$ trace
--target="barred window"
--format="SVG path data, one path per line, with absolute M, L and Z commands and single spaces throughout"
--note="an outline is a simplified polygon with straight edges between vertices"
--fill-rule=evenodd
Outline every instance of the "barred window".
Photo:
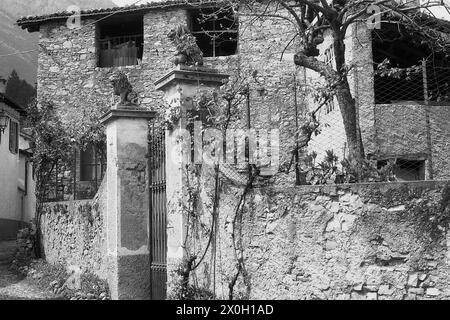
M 143 15 L 131 15 L 118 18 L 112 17 L 98 23 L 97 28 L 97 41 L 98 67 L 112 67 L 136 65 L 142 61 L 144 45 L 143 30 Z
M 106 161 L 105 156 L 103 150 L 92 145 L 90 145 L 84 150 L 80 151 L 80 181 L 92 181 L 96 182 L 101 181 L 104 175 L 106 168 Z

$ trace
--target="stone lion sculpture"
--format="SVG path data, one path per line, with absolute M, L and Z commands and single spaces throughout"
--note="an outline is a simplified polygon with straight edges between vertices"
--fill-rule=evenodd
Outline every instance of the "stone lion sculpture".
M 174 44 L 176 48 L 176 52 L 175 56 L 171 61 L 176 65 L 188 65 L 203 66 L 203 53 L 198 46 L 195 38 L 190 32 L 186 26 L 182 25 L 178 25 L 168 33 L 168 37 Z
M 110 81 L 113 87 L 115 95 L 120 96 L 121 99 L 118 105 L 125 106 L 136 106 L 138 103 L 138 97 L 137 93 L 133 89 L 133 88 L 128 79 L 127 75 L 123 71 L 119 71 L 110 76 Z

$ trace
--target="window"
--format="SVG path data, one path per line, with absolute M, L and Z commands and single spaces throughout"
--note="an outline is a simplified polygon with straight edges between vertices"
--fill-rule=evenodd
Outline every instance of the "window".
M 97 28 L 98 67 L 113 67 L 133 65 L 137 65 L 142 61 L 144 44 L 143 33 L 143 15 L 129 15 L 131 16 L 112 17 L 98 23 Z
M 328 66 L 333 67 L 334 67 L 334 46 L 332 45 L 324 51 L 324 61 Z M 331 112 L 335 109 L 334 102 L 334 97 L 332 96 L 327 102 L 325 108 L 326 106 L 325 114 L 329 114 Z
M 190 29 L 193 35 L 196 37 L 198 45 L 202 51 L 205 57 L 227 56 L 236 54 L 237 50 L 238 32 L 238 25 L 237 20 L 231 8 L 212 8 L 208 9 L 195 10 L 190 12 Z
M 16 154 L 18 153 L 19 137 L 19 124 L 16 122 L 12 120 L 10 120 L 9 141 L 9 149 L 11 153 Z
M 324 62 L 328 65 L 333 67 L 334 55 L 334 48 L 332 44 L 330 47 L 325 50 L 324 55 Z
M 448 87 L 450 73 L 448 53 L 438 51 L 433 52 L 422 39 L 420 34 L 413 34 L 400 25 L 392 23 L 382 23 L 381 29 L 372 31 L 372 44 L 374 67 L 375 71 L 374 82 L 375 104 L 423 104 L 426 99 L 434 104 L 450 101 L 450 91 Z M 426 82 L 423 76 L 424 72 L 422 63 L 424 59 L 427 61 L 425 70 Z
M 84 150 L 80 151 L 80 181 L 91 181 L 98 182 L 102 180 L 106 169 L 106 163 L 104 154 L 103 149 L 97 148 L 91 145 Z
M 393 168 L 393 173 L 397 181 L 410 181 L 425 180 L 425 160 L 412 160 L 398 158 L 394 160 L 395 164 Z M 388 164 L 388 160 L 381 160 L 377 162 L 378 169 L 380 169 Z
M 411 160 L 397 159 L 396 166 L 394 171 L 396 178 L 400 181 L 406 181 L 425 180 L 425 160 Z

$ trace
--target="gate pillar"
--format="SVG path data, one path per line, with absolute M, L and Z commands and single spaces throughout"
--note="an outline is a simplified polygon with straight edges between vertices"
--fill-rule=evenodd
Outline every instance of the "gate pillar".
M 191 139 L 187 126 L 188 122 L 187 111 L 192 108 L 192 98 L 198 95 L 199 91 L 216 89 L 223 85 L 228 79 L 229 75 L 218 73 L 216 70 L 202 67 L 191 67 L 178 65 L 176 68 L 155 82 L 156 89 L 164 92 L 164 96 L 167 103 L 173 109 L 179 108 L 180 118 L 173 125 L 171 129 L 166 131 L 166 169 L 167 221 L 167 269 L 169 284 L 171 275 L 174 274 L 185 257 L 184 244 L 186 233 L 186 227 L 187 217 L 183 209 L 187 197 L 186 192 L 187 187 L 186 176 L 183 171 L 191 151 L 185 148 L 186 139 Z M 170 298 L 171 287 L 166 288 Z M 184 139 L 179 139 L 181 135 Z
M 104 202 L 106 206 L 106 241 L 108 257 L 108 280 L 112 299 L 117 300 L 140 299 L 150 299 L 150 276 L 148 240 L 149 226 L 148 216 L 149 206 L 147 177 L 148 131 L 148 120 L 154 117 L 154 112 L 144 110 L 136 108 L 134 109 L 112 109 L 103 116 L 102 121 L 106 126 L 107 148 L 106 198 Z

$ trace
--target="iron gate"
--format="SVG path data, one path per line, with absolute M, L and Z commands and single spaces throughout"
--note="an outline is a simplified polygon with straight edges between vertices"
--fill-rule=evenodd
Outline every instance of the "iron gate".
M 151 300 L 162 300 L 166 299 L 167 265 L 167 235 L 166 230 L 167 220 L 166 197 L 166 178 L 165 155 L 165 131 L 163 126 L 159 126 L 157 122 L 153 121 L 150 125 L 149 150 L 149 173 L 150 217 L 150 225 L 149 244 L 150 252 Z

